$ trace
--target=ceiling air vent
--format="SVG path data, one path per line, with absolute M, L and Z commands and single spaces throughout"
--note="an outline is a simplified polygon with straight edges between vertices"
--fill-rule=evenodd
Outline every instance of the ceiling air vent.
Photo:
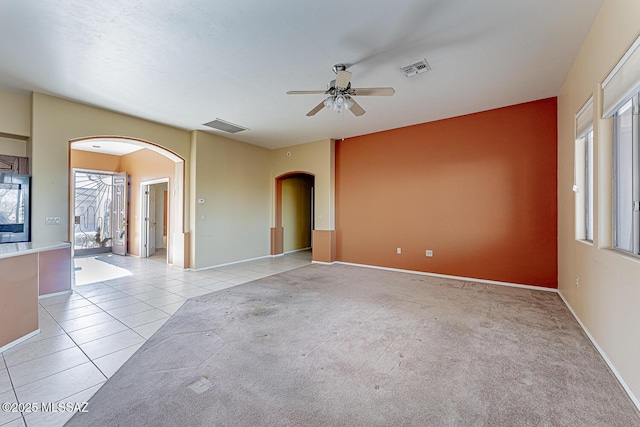
M 425 72 L 431 70 L 431 68 L 425 59 L 406 66 L 401 67 L 400 70 L 405 73 L 406 77 L 412 77 L 418 74 L 424 73 Z
M 249 129 L 244 127 L 227 122 L 218 118 L 214 119 L 216 120 L 203 124 L 206 126 L 219 130 L 230 133 L 236 133 Z

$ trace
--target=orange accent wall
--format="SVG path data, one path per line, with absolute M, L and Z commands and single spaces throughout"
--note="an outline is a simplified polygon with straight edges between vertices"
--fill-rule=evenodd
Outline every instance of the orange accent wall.
M 339 261 L 547 287 L 557 288 L 557 99 L 551 98 L 478 113 L 336 141 L 336 257 Z M 433 257 L 426 257 L 425 250 L 433 250 Z

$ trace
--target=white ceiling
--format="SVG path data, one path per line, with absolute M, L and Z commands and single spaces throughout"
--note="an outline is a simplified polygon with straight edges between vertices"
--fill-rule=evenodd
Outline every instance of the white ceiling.
M 76 141 L 71 144 L 71 149 L 94 152 L 119 156 L 126 155 L 145 148 L 144 146 L 138 145 L 118 139 L 102 138 L 93 138 L 85 140 Z
M 339 139 L 554 96 L 556 96 L 603 0 L 335 0 L 313 1 L 287 0 L 105 0 L 9 0 L 0 4 L 0 87 L 16 91 L 35 91 L 63 97 L 186 129 L 211 130 L 201 125 L 217 118 L 251 129 L 228 137 L 273 149 L 330 137 Z M 325 98 L 321 95 L 285 95 L 288 90 L 326 89 L 326 83 L 334 77 L 331 67 L 337 63 L 349 64 L 354 87 L 394 86 L 396 93 L 393 97 L 357 97 L 357 101 L 368 112 L 361 117 L 324 110 L 310 118 L 304 114 Z M 426 58 L 433 70 L 409 79 L 400 72 L 398 67 Z

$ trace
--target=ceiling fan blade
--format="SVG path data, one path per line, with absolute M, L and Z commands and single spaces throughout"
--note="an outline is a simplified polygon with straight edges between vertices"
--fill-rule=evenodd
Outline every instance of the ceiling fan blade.
M 353 102 L 353 104 L 350 109 L 350 110 L 354 115 L 359 117 L 360 116 L 364 115 L 366 111 L 352 98 L 350 98 L 351 102 Z
M 315 115 L 316 114 L 325 107 L 324 101 L 325 102 L 326 100 L 326 99 L 320 103 L 306 114 L 306 116 L 310 117 Z
M 310 91 L 288 91 L 287 94 L 324 94 L 327 92 L 323 90 L 312 90 Z
M 392 96 L 395 92 L 394 88 L 388 87 L 382 87 L 378 88 L 354 88 L 349 92 L 353 95 L 364 96 Z
M 345 88 L 347 88 L 349 84 L 352 74 L 352 73 L 345 70 L 338 70 L 337 73 L 336 80 L 336 84 L 335 82 L 336 87 Z

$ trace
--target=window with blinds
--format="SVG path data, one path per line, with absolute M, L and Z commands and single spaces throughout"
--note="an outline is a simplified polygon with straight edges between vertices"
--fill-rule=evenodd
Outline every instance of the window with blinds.
M 640 108 L 640 38 L 639 36 L 602 84 L 603 96 L 603 118 L 613 117 L 614 123 L 614 225 L 614 248 L 637 255 L 640 254 L 640 131 L 638 115 Z
M 593 187 L 594 167 L 593 104 L 593 98 L 590 98 L 576 114 L 576 134 L 574 176 L 574 184 L 573 189 L 576 194 L 576 210 L 575 214 L 576 224 L 576 239 L 580 240 L 593 241 L 594 229 L 593 213 L 594 209 L 593 203 L 594 185 Z

